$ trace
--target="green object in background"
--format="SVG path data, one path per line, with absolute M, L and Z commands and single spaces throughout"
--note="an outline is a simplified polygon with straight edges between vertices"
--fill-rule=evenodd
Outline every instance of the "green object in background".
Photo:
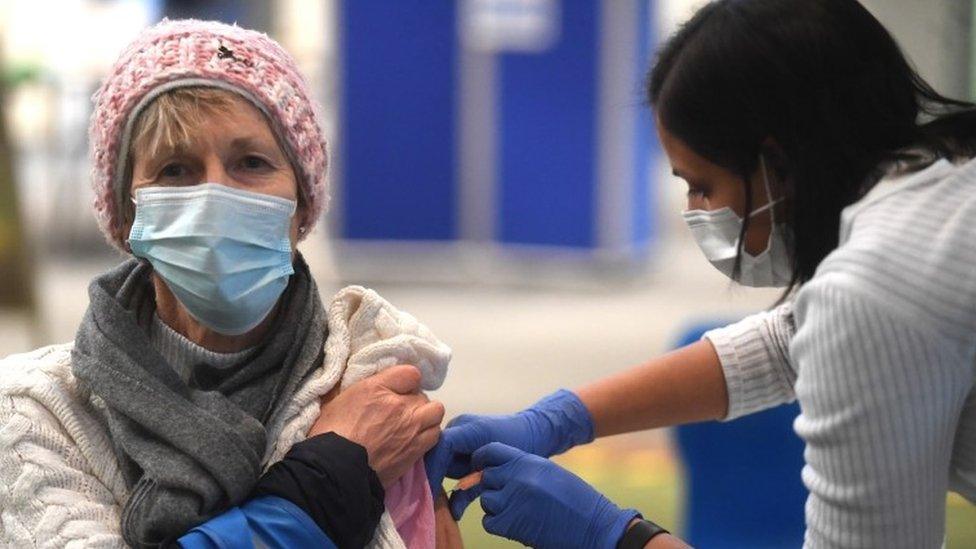
M 0 308 L 14 309 L 28 312 L 33 316 L 36 311 L 32 281 L 30 255 L 26 242 L 26 237 L 19 210 L 19 203 L 14 172 L 14 155 L 7 130 L 5 114 L 6 83 L 0 80 Z
M 2 81 L 0 84 L 6 89 L 11 89 L 22 83 L 33 82 L 39 80 L 41 76 L 41 68 L 34 64 L 20 64 L 6 67 L 0 74 Z

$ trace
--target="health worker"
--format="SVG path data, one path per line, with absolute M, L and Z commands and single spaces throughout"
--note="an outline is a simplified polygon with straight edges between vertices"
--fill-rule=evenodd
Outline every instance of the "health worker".
M 599 437 L 706 420 L 731 420 L 796 399 L 801 411 L 793 426 L 806 445 L 802 479 L 807 489 L 805 547 L 929 548 L 943 545 L 947 490 L 976 502 L 976 161 L 976 111 L 973 104 L 941 95 L 916 73 L 888 31 L 856 0 L 718 0 L 702 7 L 660 48 L 645 87 L 660 141 L 676 176 L 688 183 L 687 208 L 682 214 L 699 247 L 714 267 L 745 286 L 783 288 L 781 301 L 770 309 L 708 333 L 698 342 L 572 391 L 560 390 L 523 411 L 507 416 L 460 416 L 450 423 L 426 459 L 430 481 L 482 473 L 476 486 L 454 492 L 450 502 L 455 518 L 479 495 L 486 531 L 536 547 L 666 548 L 686 545 L 634 510 L 623 509 L 547 458 Z

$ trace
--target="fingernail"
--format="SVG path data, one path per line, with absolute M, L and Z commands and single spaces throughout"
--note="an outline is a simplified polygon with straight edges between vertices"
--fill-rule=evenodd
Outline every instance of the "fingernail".
M 455 487 L 456 490 L 467 490 L 474 487 L 481 482 L 483 474 L 481 471 L 476 471 L 459 479 Z

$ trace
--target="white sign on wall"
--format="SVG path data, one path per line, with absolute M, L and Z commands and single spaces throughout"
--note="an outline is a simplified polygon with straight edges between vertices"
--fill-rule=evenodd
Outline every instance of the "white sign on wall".
M 560 32 L 559 23 L 559 0 L 464 0 L 461 4 L 462 39 L 465 47 L 475 51 L 489 52 L 518 51 L 526 52 L 543 51 L 549 48 L 558 40 Z

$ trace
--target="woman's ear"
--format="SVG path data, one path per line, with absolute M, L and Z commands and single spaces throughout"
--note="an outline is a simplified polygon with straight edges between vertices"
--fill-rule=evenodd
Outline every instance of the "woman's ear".
M 299 235 L 303 237 L 307 235 L 313 222 L 310 217 L 310 212 L 304 201 L 298 208 L 297 213 L 300 220 L 299 231 Z
M 134 221 L 135 211 L 134 213 L 135 205 L 130 203 L 128 206 L 123 208 L 121 219 L 121 225 L 119 234 L 122 244 L 123 249 L 131 256 L 132 252 L 128 239 Z
M 291 234 L 293 242 L 293 251 L 297 246 L 298 242 L 302 239 L 307 236 L 311 226 L 311 221 L 309 218 L 309 211 L 302 200 L 300 200 L 294 216 L 291 230 Z
M 760 146 L 760 152 L 763 156 L 768 172 L 771 177 L 771 184 L 778 186 L 781 192 L 783 188 L 782 183 L 788 175 L 788 166 L 783 149 L 775 139 L 771 137 L 767 137 Z

